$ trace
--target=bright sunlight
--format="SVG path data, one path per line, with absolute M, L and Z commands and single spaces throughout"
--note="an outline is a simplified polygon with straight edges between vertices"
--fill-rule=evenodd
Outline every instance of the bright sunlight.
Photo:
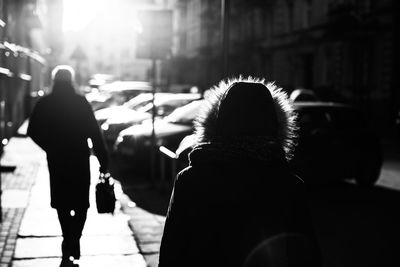
M 81 30 L 88 25 L 95 16 L 103 11 L 107 8 L 107 0 L 63 0 L 63 31 L 77 31 Z

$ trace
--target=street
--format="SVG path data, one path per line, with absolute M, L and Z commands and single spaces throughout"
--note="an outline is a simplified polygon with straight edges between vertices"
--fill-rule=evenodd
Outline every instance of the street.
M 300 0 L 296 1 L 118 0 L 0 0 L 0 267 L 71 266 L 138 266 L 157 267 L 162 236 L 167 240 L 170 227 L 164 228 L 176 174 L 188 164 L 188 155 L 194 146 L 188 178 L 198 195 L 185 188 L 183 198 L 175 197 L 178 217 L 190 219 L 200 225 L 195 228 L 192 223 L 178 224 L 171 237 L 169 257 L 187 263 L 191 252 L 202 252 L 207 261 L 213 250 L 220 258 L 243 262 L 250 248 L 260 240 L 246 241 L 247 236 L 265 238 L 272 228 L 268 223 L 278 221 L 278 233 L 294 231 L 269 212 L 294 214 L 278 204 L 294 198 L 284 196 L 288 187 L 287 169 L 305 181 L 307 206 L 326 267 L 365 266 L 400 267 L 400 110 L 399 71 L 400 1 Z M 109 172 L 114 179 L 115 187 L 109 186 L 103 199 L 97 185 Z M 105 214 L 95 208 L 108 198 L 111 209 Z M 181 242 L 175 241 L 181 233 L 193 233 L 204 238 L 192 241 L 184 234 Z M 266 182 L 284 181 L 282 193 Z M 252 220 L 253 215 L 265 215 L 265 221 Z M 261 214 L 253 212 L 254 203 L 260 204 Z M 258 221 L 259 231 L 248 225 Z M 217 187 L 207 181 L 222 181 Z M 185 244 L 175 250 L 174 244 Z M 251 177 L 259 177 L 256 185 Z M 250 184 L 245 188 L 242 178 Z M 257 234 L 247 234 L 248 228 Z M 224 201 L 221 209 L 217 203 Z M 80 244 L 82 235 L 82 260 Z

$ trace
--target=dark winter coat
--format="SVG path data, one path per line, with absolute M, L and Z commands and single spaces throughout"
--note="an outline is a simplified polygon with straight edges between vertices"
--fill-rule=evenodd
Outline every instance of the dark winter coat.
M 28 135 L 46 152 L 50 177 L 51 205 L 54 208 L 66 208 L 70 209 L 89 208 L 90 167 L 89 162 L 90 152 L 87 141 L 89 137 L 92 141 L 94 151 L 99 160 L 101 166 L 106 168 L 108 163 L 108 158 L 102 135 L 90 105 L 83 96 L 76 94 L 73 87 L 69 84 L 60 82 L 54 85 L 52 93 L 39 100 L 34 109 L 30 119 L 28 130 Z
M 306 237 L 312 245 L 311 253 L 315 258 L 314 264 L 307 266 L 320 266 L 320 255 L 317 247 L 302 180 L 291 172 L 287 166 L 287 162 L 292 144 L 293 125 L 294 119 L 285 95 L 273 85 L 245 84 L 234 82 L 224 83 L 209 94 L 203 113 L 197 120 L 196 133 L 199 139 L 189 157 L 190 165 L 177 176 L 168 212 L 161 244 L 159 263 L 159 267 L 202 266 L 218 266 L 241 267 L 250 253 L 257 245 L 270 238 L 283 233 L 295 233 Z M 288 260 L 294 262 L 298 259 L 294 248 L 290 247 L 286 251 Z M 242 87 L 231 91 L 227 94 L 231 86 Z M 279 265 L 283 266 L 298 266 L 296 265 Z
M 270 237 L 283 233 L 303 233 L 308 236 L 313 236 L 311 223 L 304 194 L 302 180 L 290 173 L 282 163 L 274 162 L 262 162 L 254 160 L 227 160 L 222 157 L 218 160 L 209 161 L 207 153 L 197 149 L 190 154 L 191 166 L 180 173 L 177 178 L 174 189 L 174 193 L 164 231 L 160 253 L 160 267 L 173 266 L 242 266 L 246 257 L 255 246 Z

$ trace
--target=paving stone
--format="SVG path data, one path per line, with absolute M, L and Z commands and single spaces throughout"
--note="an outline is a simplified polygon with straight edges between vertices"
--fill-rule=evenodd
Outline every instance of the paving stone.
M 149 267 L 158 267 L 159 259 L 159 255 L 157 252 L 156 254 L 152 254 L 144 255 L 145 261 L 146 259 L 147 265 Z
M 131 229 L 132 229 L 135 234 L 157 234 L 161 235 L 163 232 L 163 228 L 158 225 L 159 226 L 147 225 L 144 224 L 138 225 L 130 222 Z
M 160 223 L 165 224 L 166 218 L 166 216 L 156 215 L 155 216 L 156 218 Z
M 144 233 L 138 232 L 134 234 L 137 240 L 139 240 L 140 243 L 154 243 L 156 242 L 161 243 L 162 233 Z
M 137 218 L 153 218 L 154 216 L 153 214 L 141 208 L 137 207 L 130 208 L 125 206 L 124 207 L 124 212 L 128 214 L 132 217 Z
M 10 263 L 12 258 L 11 256 L 4 256 L 4 254 L 1 258 L 1 263 Z
M 126 255 L 135 254 L 139 252 L 133 237 L 131 236 L 116 236 L 83 236 L 81 240 L 81 249 L 82 255 Z M 42 238 L 18 238 L 14 258 L 19 259 L 49 257 L 61 257 L 61 245 L 62 237 L 44 237 Z
M 139 253 L 135 255 L 121 256 L 82 256 L 79 265 L 81 267 L 108 267 L 112 266 L 125 267 L 146 267 L 146 263 L 144 259 Z M 38 259 L 14 260 L 11 267 L 52 267 L 59 266 L 61 259 L 59 258 L 40 258 Z
M 20 237 L 41 236 L 61 236 L 61 229 L 58 220 L 57 214 L 55 210 L 48 207 L 36 210 L 28 208 L 18 233 Z M 85 235 L 131 235 L 131 232 L 128 226 L 128 217 L 121 213 L 116 213 L 114 216 L 110 214 L 98 214 L 89 210 L 88 216 L 83 233 Z M 46 228 L 42 226 L 46 224 Z
M 13 251 L 4 251 L 3 254 L 3 256 L 10 257 L 13 255 Z
M 14 245 L 7 244 L 5 247 L 5 251 L 13 251 L 15 247 Z
M 152 254 L 159 253 L 160 247 L 160 242 L 155 242 L 157 243 L 138 243 L 138 245 L 140 248 L 141 253 L 146 254 Z

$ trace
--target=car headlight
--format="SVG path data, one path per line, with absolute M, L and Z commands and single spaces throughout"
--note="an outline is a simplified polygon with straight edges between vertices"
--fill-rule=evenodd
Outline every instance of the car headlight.
M 163 139 L 159 139 L 156 141 L 156 145 L 158 146 L 162 146 L 164 144 L 164 140 Z
M 109 128 L 109 124 L 108 123 L 104 123 L 101 125 L 101 129 L 105 131 L 107 131 Z
M 151 138 L 146 138 L 146 140 L 144 140 L 143 144 L 146 146 L 151 146 L 152 142 L 151 143 Z
M 115 143 L 117 144 L 115 145 L 117 145 L 123 142 L 124 139 L 123 136 L 118 136 Z

